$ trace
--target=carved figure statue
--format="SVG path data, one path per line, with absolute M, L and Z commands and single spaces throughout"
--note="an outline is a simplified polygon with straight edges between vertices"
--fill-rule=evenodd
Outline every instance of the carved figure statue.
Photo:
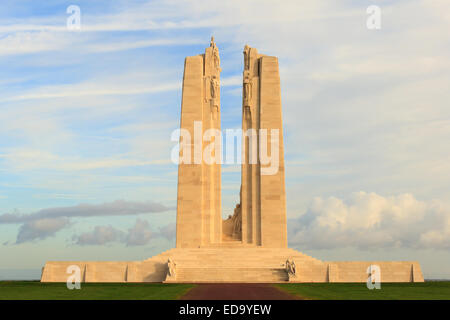
M 218 69 L 219 73 L 221 71 L 220 64 L 220 60 L 219 51 L 217 47 L 215 46 L 213 50 L 214 65 L 216 69 Z
M 250 108 L 252 96 L 252 87 L 251 78 L 249 72 L 250 71 L 244 71 L 243 88 L 244 111 L 244 115 L 247 120 L 251 119 L 251 108 Z
M 245 45 L 243 53 L 244 53 L 244 70 L 249 70 L 250 66 L 250 47 L 247 45 Z
M 235 209 L 234 210 L 234 214 L 232 218 L 233 226 L 233 234 L 238 235 L 240 235 L 242 231 L 242 223 L 241 212 L 241 208 L 240 204 L 237 204 Z
M 248 71 L 244 71 L 243 84 L 244 89 L 243 93 L 244 99 L 244 104 L 246 105 L 250 105 L 250 103 L 252 96 L 252 80 Z
M 296 268 L 295 263 L 292 259 L 288 258 L 286 261 L 285 265 L 286 271 L 290 277 L 292 276 L 296 276 Z
M 246 120 L 250 120 L 251 118 L 251 110 L 250 106 L 244 106 L 244 116 Z
M 221 72 L 220 63 L 220 59 L 218 47 L 216 45 L 214 41 L 214 37 L 211 37 L 210 47 L 212 47 L 213 60 L 214 68 L 218 70 L 218 72 Z
M 175 277 L 176 273 L 176 263 L 171 260 L 171 258 L 168 258 L 167 265 L 168 269 L 168 273 L 169 277 Z
M 220 85 L 215 75 L 211 79 L 211 110 L 213 119 L 216 120 L 218 112 L 219 112 L 218 96 L 220 88 Z
M 213 99 L 217 98 L 219 87 L 219 82 L 217 80 L 216 76 L 213 76 L 211 79 L 211 96 Z

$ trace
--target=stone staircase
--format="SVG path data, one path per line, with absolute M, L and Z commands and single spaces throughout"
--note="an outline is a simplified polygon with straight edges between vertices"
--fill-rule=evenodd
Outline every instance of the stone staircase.
M 177 270 L 176 280 L 172 281 L 168 280 L 164 282 L 175 282 L 179 283 L 186 282 L 194 282 L 196 283 L 207 282 L 268 282 L 266 283 L 275 282 L 281 282 L 288 281 L 288 277 L 284 268 L 279 268 L 233 267 L 179 267 Z
M 169 257 L 176 263 L 176 277 L 173 279 L 166 279 L 166 282 L 267 282 L 284 282 L 289 280 L 284 265 L 287 258 L 293 259 L 297 266 L 308 266 L 312 268 L 317 265 L 324 266 L 323 262 L 295 250 L 287 248 L 234 247 L 223 246 L 219 247 L 171 249 L 151 258 L 147 259 L 146 262 L 153 262 L 166 263 Z

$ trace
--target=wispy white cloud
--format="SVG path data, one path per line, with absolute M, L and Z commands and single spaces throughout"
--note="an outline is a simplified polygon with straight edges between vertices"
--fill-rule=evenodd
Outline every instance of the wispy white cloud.
M 108 96 L 135 95 L 157 93 L 172 91 L 177 91 L 181 90 L 181 81 L 169 83 L 155 83 L 148 79 L 147 82 L 137 81 L 133 83 L 123 81 L 124 75 L 121 75 L 122 83 L 118 83 L 110 81 L 101 83 L 91 81 L 67 85 L 56 85 L 36 88 L 32 92 L 3 98 L 0 101 L 5 102 L 10 102 L 26 100 L 52 99 L 57 98 L 68 98 L 75 97 L 77 98 L 89 96 Z M 242 76 L 233 76 L 221 79 L 221 86 L 235 86 L 242 84 Z
M 119 85 L 107 84 L 100 85 L 88 84 L 62 85 L 43 88 L 39 88 L 38 92 L 11 97 L 3 100 L 5 102 L 11 101 L 62 98 L 90 96 L 117 95 L 133 95 L 171 91 L 177 90 L 181 88 L 181 83 L 177 82 L 173 83 L 162 84 L 154 86 L 150 86 L 143 84 L 136 86 L 130 86 L 130 84 Z
M 35 53 L 57 50 L 64 48 L 66 48 L 72 44 L 67 37 L 63 37 L 59 35 L 47 32 L 20 32 L 18 33 L 9 34 L 0 38 L 0 56 L 9 55 L 13 55 Z
M 125 41 L 113 43 L 105 43 L 96 45 L 94 44 L 89 45 L 86 49 L 89 52 L 101 52 L 118 51 L 158 46 L 175 46 L 188 45 L 201 44 L 205 42 L 204 39 L 196 39 L 176 38 L 171 39 L 162 39 L 142 40 L 131 42 L 133 41 Z
M 224 87 L 231 86 L 238 86 L 242 85 L 242 75 L 237 75 L 233 76 L 221 78 L 220 83 L 220 85 Z
M 110 168 L 117 168 L 137 166 L 162 165 L 169 164 L 172 162 L 167 159 L 155 160 L 141 160 L 129 158 L 115 158 L 95 159 L 71 158 L 63 157 L 53 154 L 36 150 L 17 150 L 10 153 L 0 154 L 0 158 L 6 159 L 10 166 L 16 170 L 31 170 L 47 168 L 48 169 L 68 171 L 87 170 Z

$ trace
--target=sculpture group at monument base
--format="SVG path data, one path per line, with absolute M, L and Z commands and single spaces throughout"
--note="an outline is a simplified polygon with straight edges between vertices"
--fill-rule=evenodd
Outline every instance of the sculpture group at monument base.
M 82 282 L 117 282 L 121 283 L 146 282 L 187 283 L 218 283 L 222 282 L 233 283 L 264 283 L 311 282 L 323 283 L 330 282 L 366 282 L 368 277 L 367 269 L 371 265 L 379 266 L 381 273 L 381 282 L 424 282 L 419 262 L 403 261 L 322 261 L 290 248 L 230 247 L 206 248 L 174 248 L 143 261 L 103 262 L 86 261 L 73 262 L 69 261 L 59 262 L 47 262 L 43 270 L 41 282 L 66 282 L 68 277 L 67 268 L 73 264 L 80 268 Z M 286 259 L 293 261 L 296 267 L 295 275 L 289 275 L 286 269 Z M 169 275 L 168 258 L 174 263 L 173 276 Z

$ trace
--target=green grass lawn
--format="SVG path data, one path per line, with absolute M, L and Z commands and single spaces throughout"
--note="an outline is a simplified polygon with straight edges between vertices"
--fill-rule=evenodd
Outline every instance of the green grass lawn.
M 160 283 L 136 284 L 131 284 L 109 283 L 105 284 L 89 283 L 81 283 L 81 290 L 68 290 L 65 283 L 42 283 L 35 281 L 0 281 L 0 300 L 173 300 L 177 299 L 195 285 L 187 284 L 164 284 Z
M 448 282 L 403 283 L 382 283 L 379 290 L 375 289 L 371 290 L 367 288 L 365 283 L 336 283 L 296 284 L 276 284 L 277 287 L 290 293 L 308 299 L 331 300 L 411 300 L 432 300 L 441 299 L 450 300 L 450 281 Z
M 114 300 L 174 300 L 179 298 L 196 285 L 188 284 L 173 284 L 151 283 L 130 284 L 110 283 L 81 283 L 81 290 L 68 290 L 65 283 L 41 283 L 37 281 L 0 281 L 0 300 L 10 299 L 15 300 Z M 405 299 L 415 299 L 419 300 L 430 299 L 450 299 L 450 281 L 448 282 L 398 283 L 381 284 L 381 290 L 369 290 L 364 283 L 358 284 L 325 283 L 307 284 L 276 284 L 277 287 L 290 293 L 306 299 L 354 299 L 373 300 L 384 299 L 388 300 Z

